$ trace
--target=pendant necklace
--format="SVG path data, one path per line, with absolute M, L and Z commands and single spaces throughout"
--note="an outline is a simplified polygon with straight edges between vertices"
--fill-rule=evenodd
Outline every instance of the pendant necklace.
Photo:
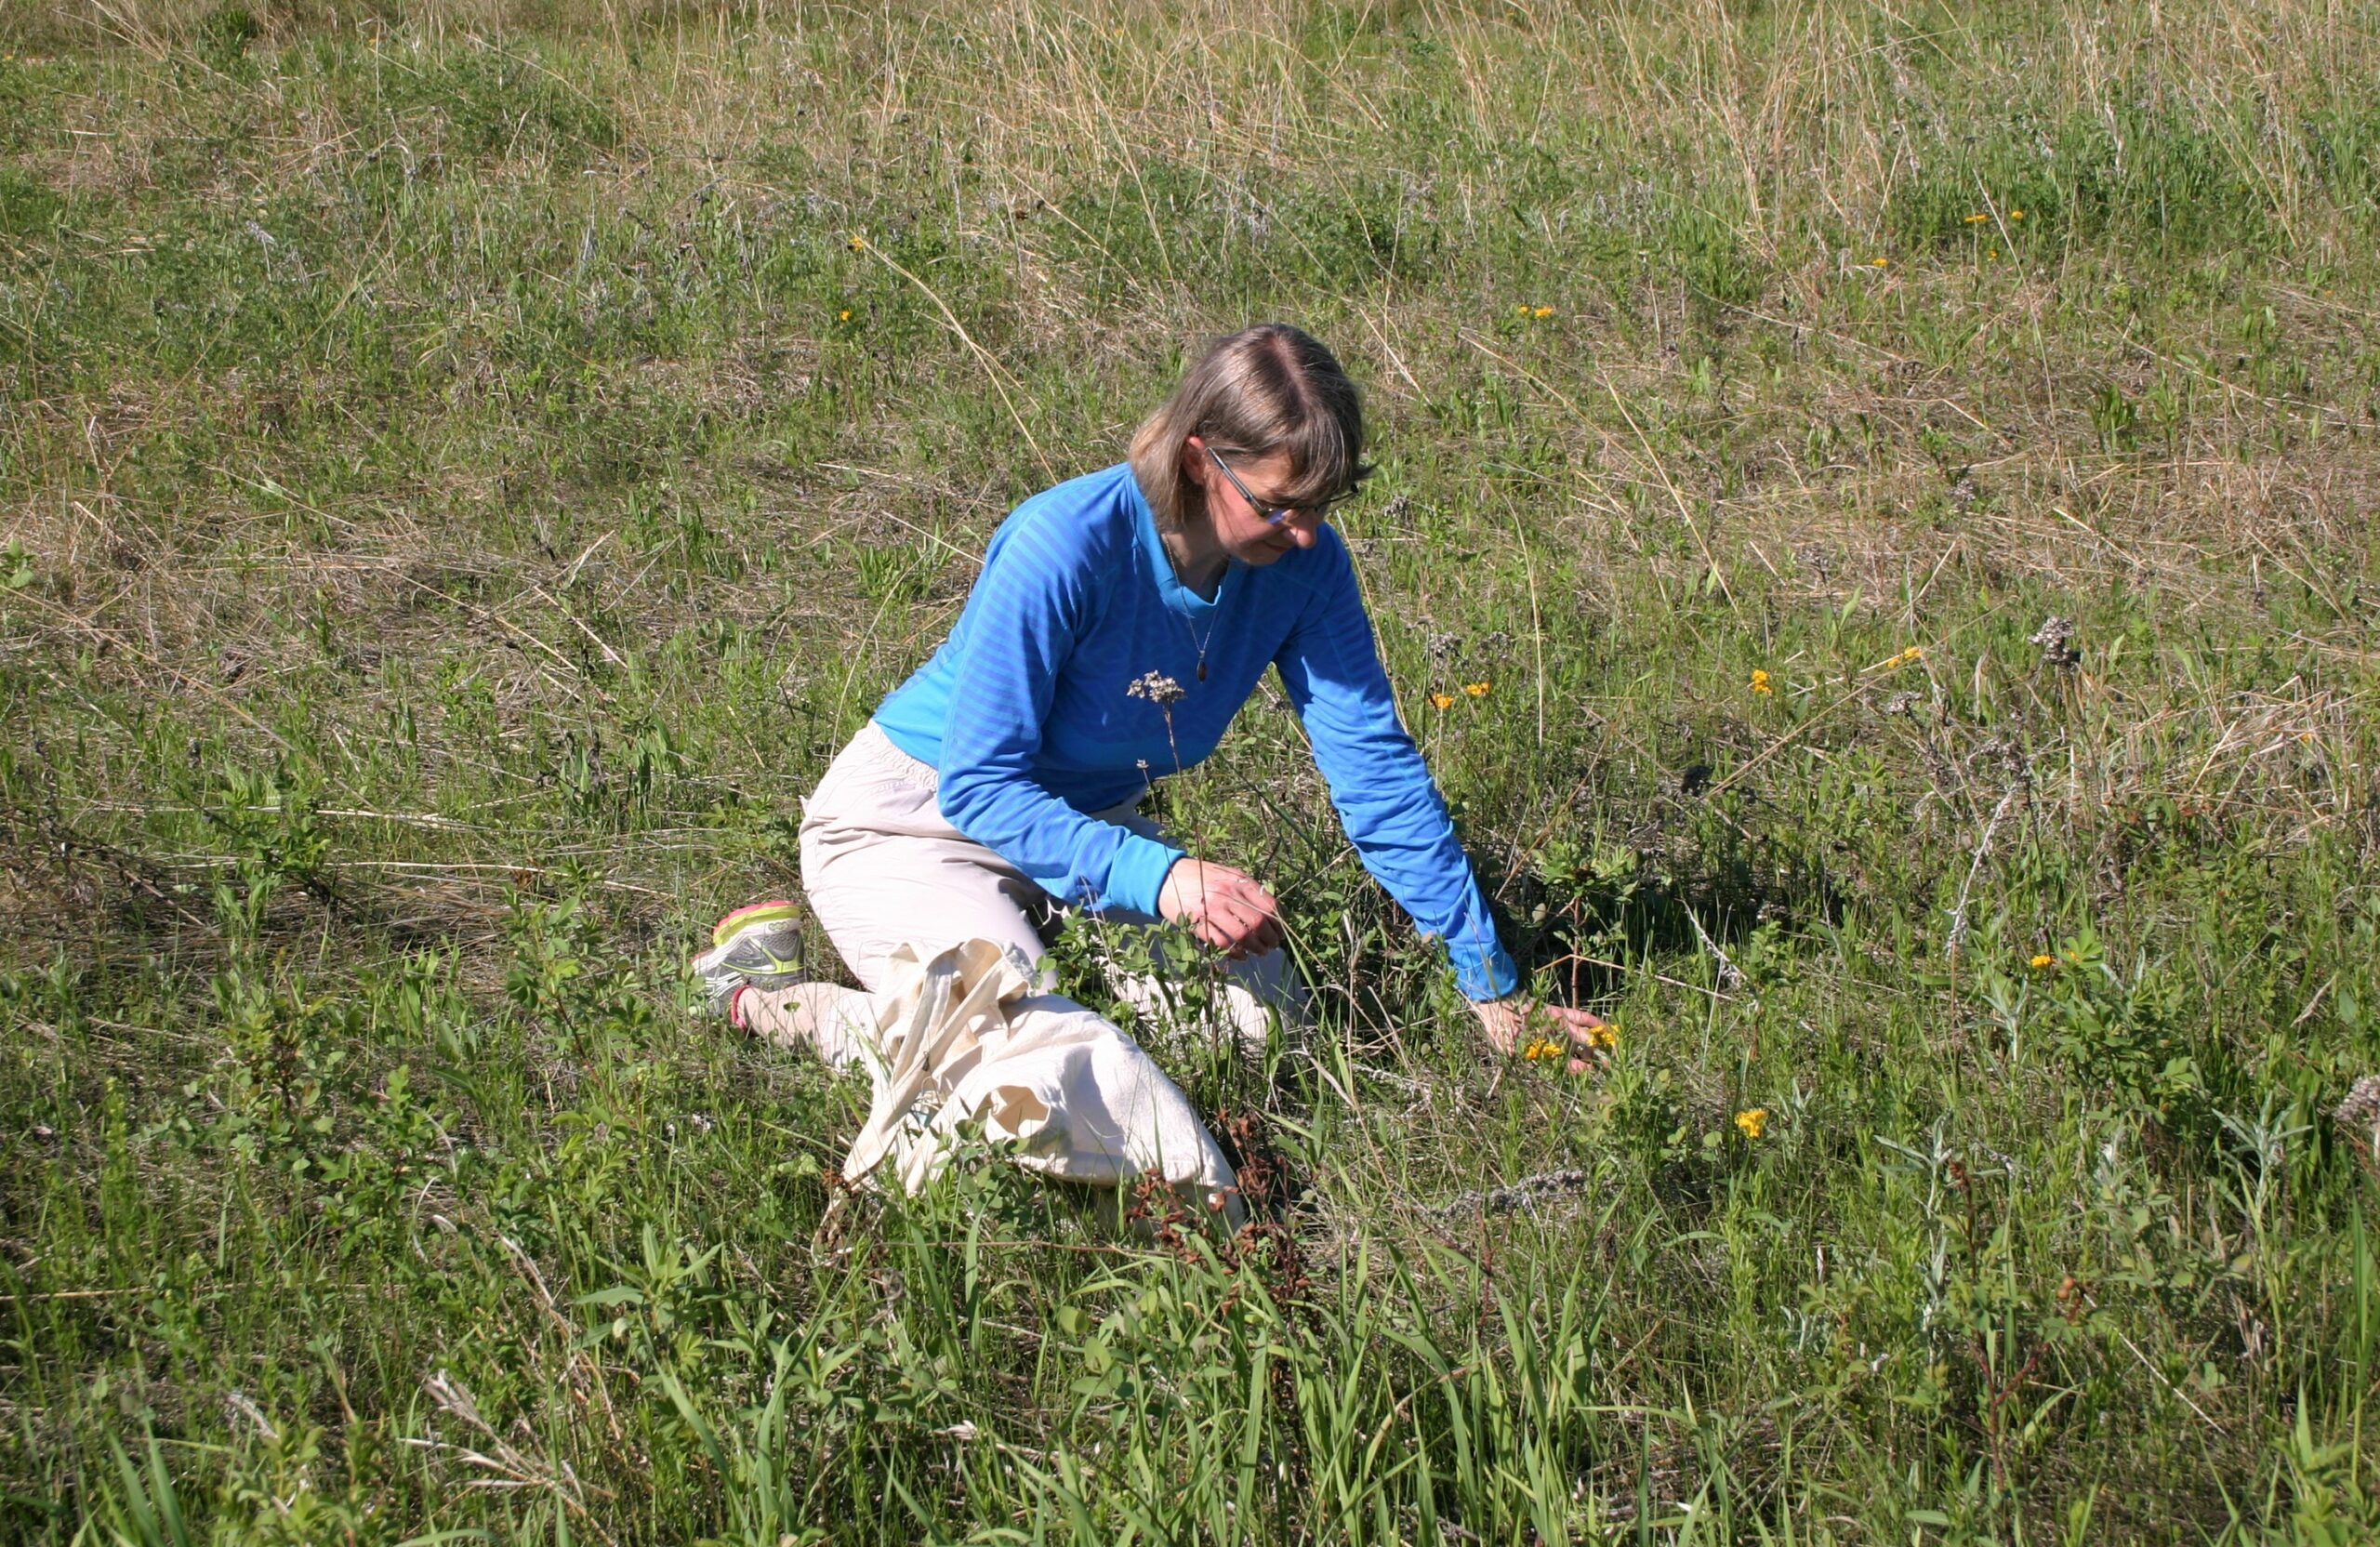
M 1197 652 L 1195 672 L 1196 680 L 1203 683 L 1208 678 L 1207 654 L 1209 646 L 1216 622 L 1210 615 L 1204 636 L 1197 630 L 1186 616 L 1174 613 Z M 1164 549 L 1170 569 L 1179 587 L 1184 591 L 1194 596 L 1197 594 L 1183 578 L 1170 544 L 1160 538 L 1160 545 Z M 1219 575 L 1216 595 L 1219 601 L 1221 580 Z
M 1202 636 L 1192 626 L 1188 617 L 1181 617 L 1184 630 L 1190 634 L 1197 654 L 1195 670 L 1196 680 L 1203 683 L 1208 678 L 1207 657 L 1208 648 L 1215 625 L 1215 620 L 1210 616 L 1205 632 Z M 1178 569 L 1175 577 L 1180 578 Z M 1183 590 L 1190 589 L 1184 585 Z

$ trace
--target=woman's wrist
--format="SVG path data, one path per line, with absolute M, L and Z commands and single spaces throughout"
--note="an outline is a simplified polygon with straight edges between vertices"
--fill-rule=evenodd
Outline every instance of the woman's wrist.
M 1105 896 L 1134 911 L 1161 916 L 1166 887 L 1176 868 L 1188 855 L 1166 843 L 1136 833 L 1128 833 L 1110 864 Z

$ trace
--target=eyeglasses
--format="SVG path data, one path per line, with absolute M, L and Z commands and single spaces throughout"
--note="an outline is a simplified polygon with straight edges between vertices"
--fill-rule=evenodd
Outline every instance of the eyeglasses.
M 1250 507 L 1267 524 L 1278 525 L 1295 516 L 1308 514 L 1319 519 L 1354 497 L 1352 491 L 1339 495 L 1317 505 L 1269 508 L 1255 496 L 1210 444 L 1203 448 Z

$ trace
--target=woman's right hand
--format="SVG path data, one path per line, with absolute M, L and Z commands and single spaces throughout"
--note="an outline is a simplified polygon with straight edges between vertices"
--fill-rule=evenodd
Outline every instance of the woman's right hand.
M 1159 911 L 1166 919 L 1187 924 L 1200 940 L 1235 959 L 1276 950 L 1283 941 L 1276 899 L 1252 877 L 1228 866 L 1184 857 L 1175 862 L 1166 875 L 1158 899 Z

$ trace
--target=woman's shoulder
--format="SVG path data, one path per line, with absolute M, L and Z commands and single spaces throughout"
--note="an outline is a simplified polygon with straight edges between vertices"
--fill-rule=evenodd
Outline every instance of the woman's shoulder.
M 1047 488 L 1010 511 L 982 559 L 986 576 L 998 576 L 1003 587 L 1071 592 L 1088 601 L 1111 583 L 1134 546 L 1133 504 L 1141 496 L 1130 467 L 1110 467 Z
M 1005 525 L 1041 539 L 1092 549 L 1131 541 L 1140 512 L 1147 508 L 1127 461 L 1042 489 L 1010 513 Z

